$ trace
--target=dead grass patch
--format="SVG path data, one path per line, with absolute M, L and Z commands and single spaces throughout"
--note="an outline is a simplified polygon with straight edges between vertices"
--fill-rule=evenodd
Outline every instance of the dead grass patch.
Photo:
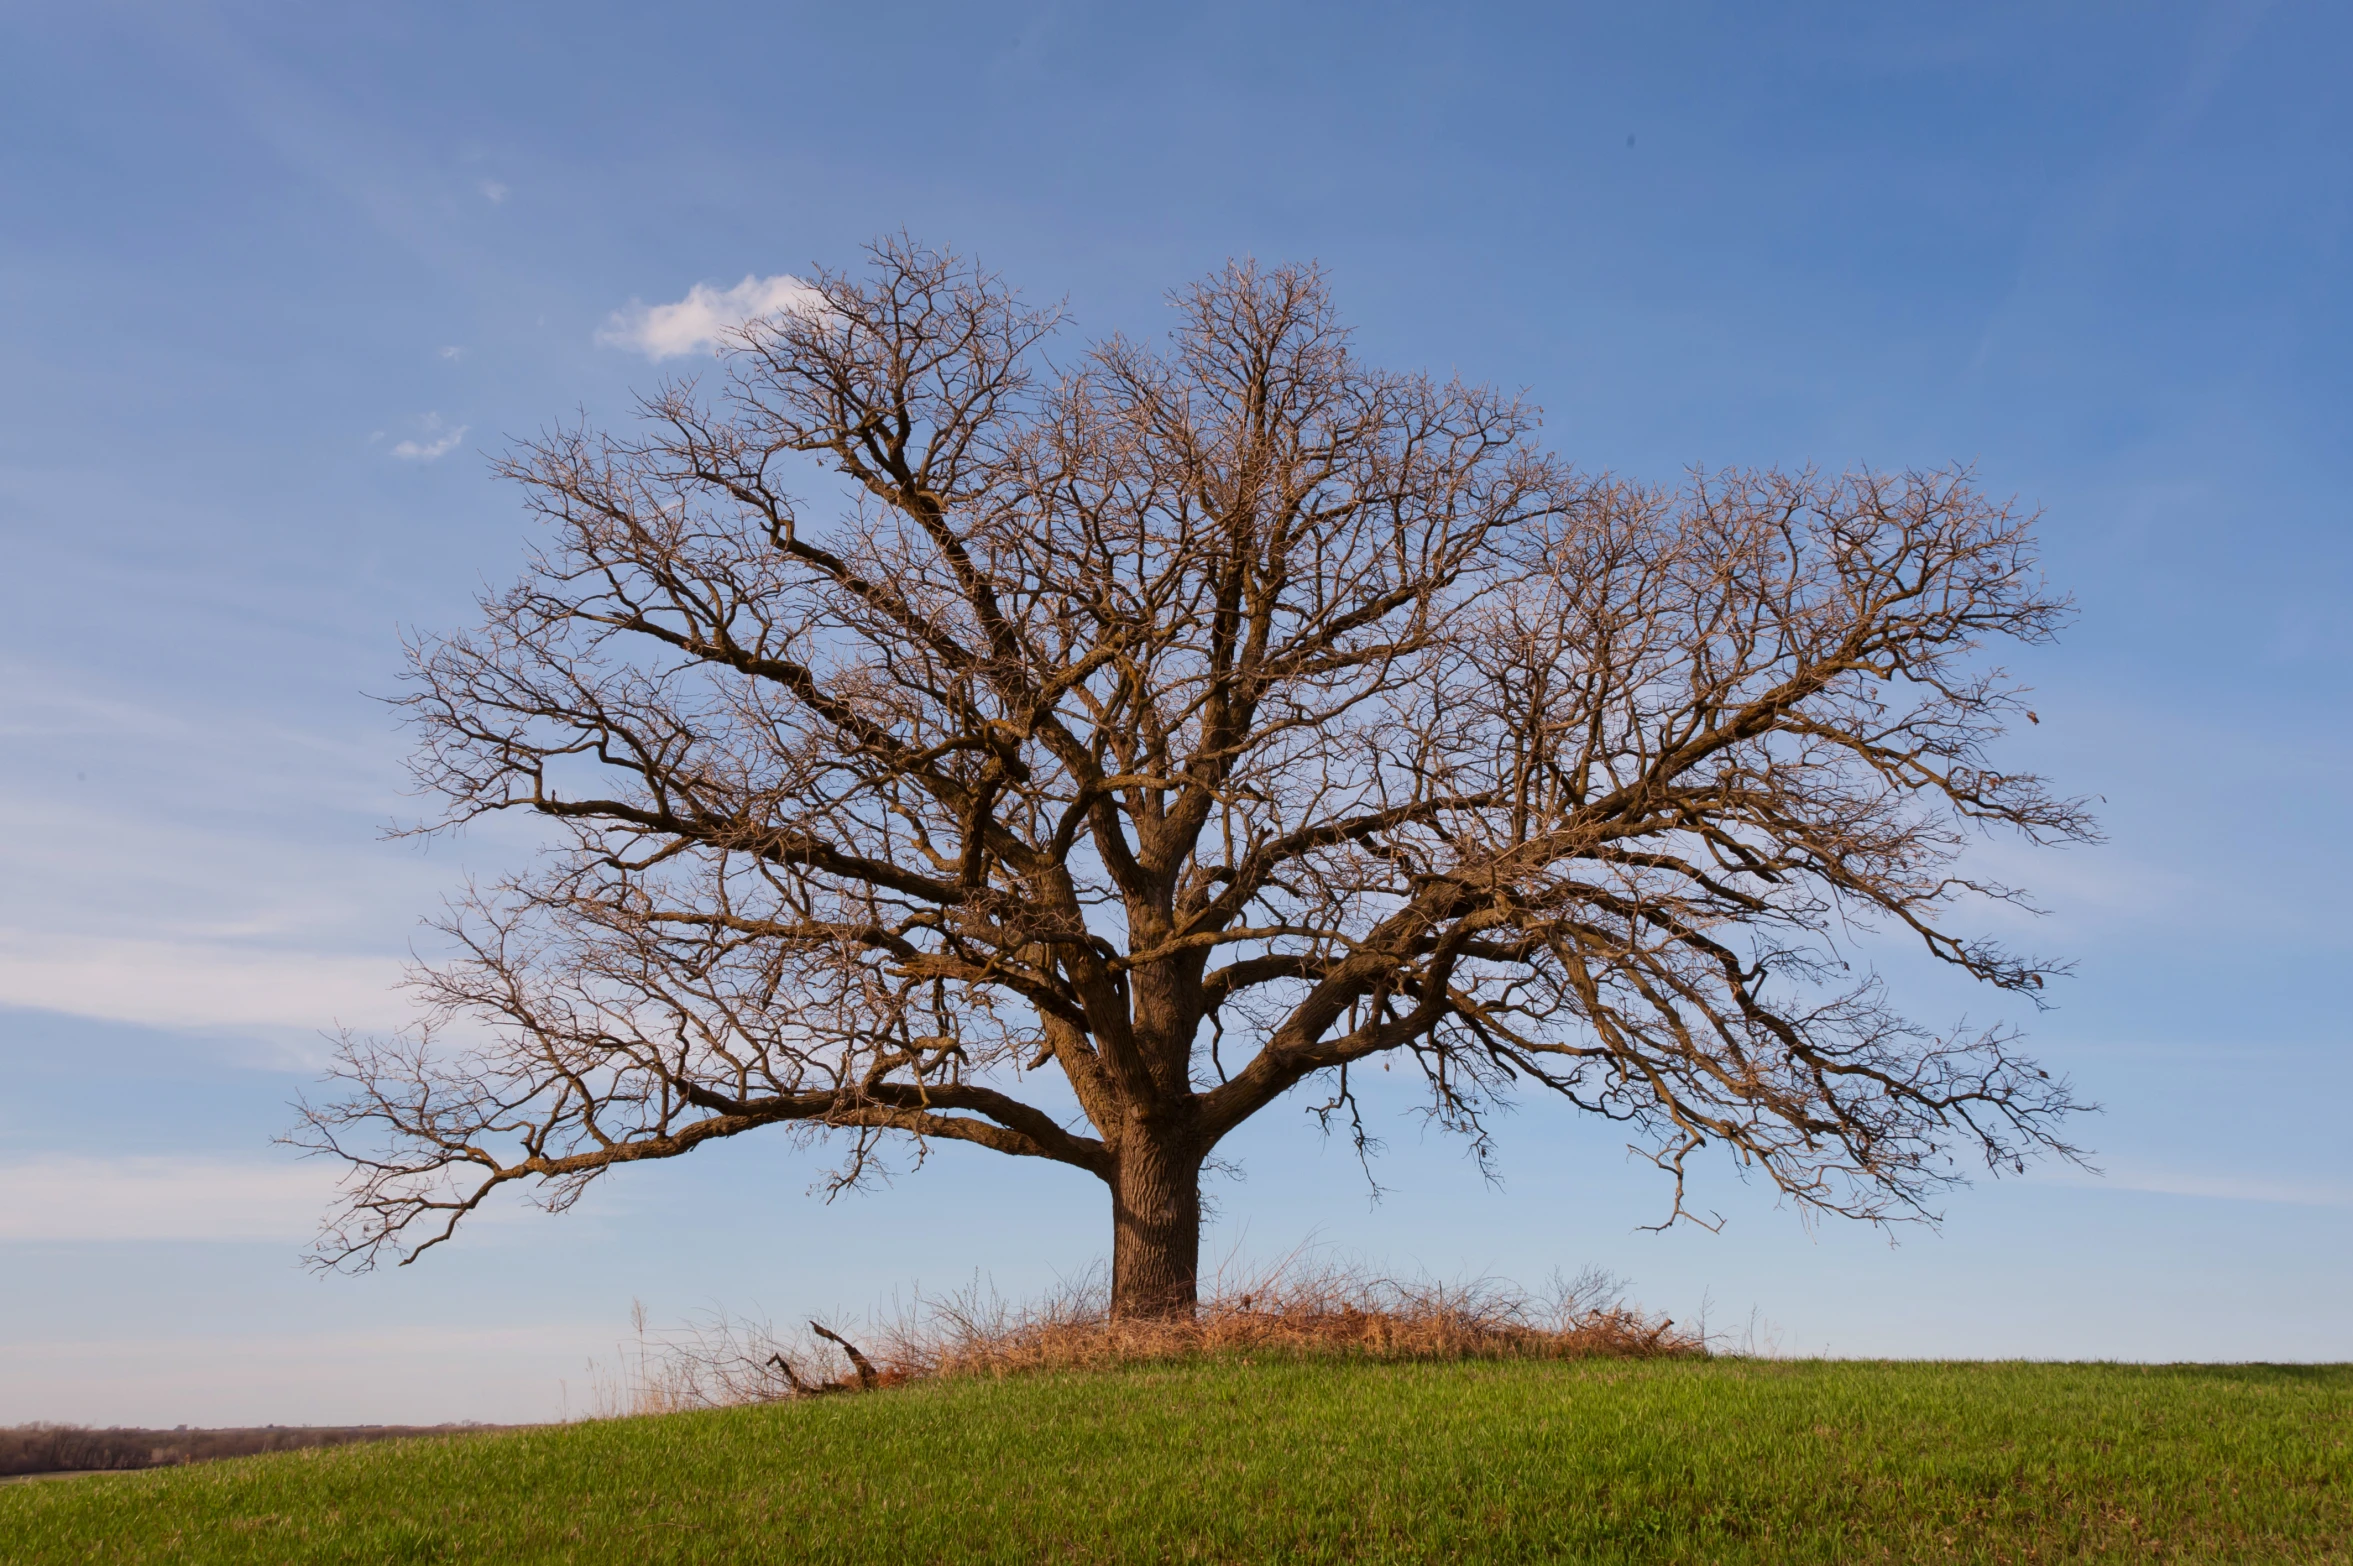
M 650 1330 L 639 1309 L 634 1344 L 623 1345 L 620 1375 L 600 1378 L 595 1411 L 601 1415 L 660 1413 L 884 1388 L 915 1380 L 1101 1370 L 1212 1357 L 1266 1356 L 1401 1361 L 1657 1359 L 1706 1355 L 1702 1336 L 1627 1303 L 1620 1281 L 1595 1269 L 1555 1279 L 1541 1292 L 1491 1278 L 1462 1283 L 1396 1279 L 1349 1266 L 1292 1262 L 1237 1281 L 1215 1280 L 1190 1320 L 1115 1320 L 1105 1279 L 1093 1274 L 1032 1303 L 1011 1304 L 984 1286 L 927 1299 L 856 1328 L 810 1322 L 806 1332 L 780 1332 L 770 1323 L 716 1312 L 668 1332 Z

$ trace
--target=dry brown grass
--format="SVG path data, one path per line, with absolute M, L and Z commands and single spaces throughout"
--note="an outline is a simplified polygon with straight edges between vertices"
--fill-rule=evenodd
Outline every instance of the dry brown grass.
M 974 1310 L 966 1299 L 951 1300 L 934 1307 L 915 1333 L 885 1342 L 890 1361 L 918 1374 L 969 1375 L 1064 1369 L 1092 1369 L 1210 1355 L 1271 1354 L 1401 1360 L 1645 1358 L 1702 1351 L 1696 1338 L 1624 1304 L 1610 1278 L 1590 1273 L 1540 1296 L 1492 1279 L 1466 1284 L 1400 1281 L 1338 1267 L 1290 1267 L 1211 1295 L 1191 1321 L 1113 1321 L 1097 1289 L 1078 1290 L 1041 1308 L 1010 1312 Z
M 1692 1357 L 1708 1352 L 1702 1336 L 1627 1304 L 1615 1279 L 1591 1269 L 1536 1293 L 1496 1279 L 1459 1283 L 1397 1280 L 1339 1264 L 1305 1265 L 1296 1259 L 1237 1282 L 1216 1281 L 1190 1321 L 1115 1321 L 1103 1278 L 1090 1276 L 1027 1305 L 1011 1305 L 984 1287 L 923 1301 L 886 1319 L 838 1332 L 811 1322 L 809 1334 L 779 1334 L 772 1325 L 716 1314 L 669 1333 L 649 1333 L 640 1312 L 635 1345 L 623 1349 L 623 1375 L 603 1382 L 598 1413 L 655 1413 L 879 1388 L 917 1379 L 1100 1369 L 1214 1356 L 1324 1357 L 1398 1361 Z M 842 1374 L 845 1337 L 862 1348 L 873 1372 Z

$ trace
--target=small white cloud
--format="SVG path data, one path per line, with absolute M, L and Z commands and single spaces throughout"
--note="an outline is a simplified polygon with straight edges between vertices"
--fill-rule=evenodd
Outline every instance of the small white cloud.
M 723 289 L 710 284 L 696 284 L 682 301 L 648 307 L 636 301 L 612 316 L 596 338 L 602 344 L 633 349 L 657 360 L 714 348 L 745 323 L 760 317 L 819 308 L 820 296 L 808 284 L 787 274 L 761 278 L 749 275 L 733 287 Z
M 478 184 L 479 193 L 493 204 L 503 204 L 509 196 L 509 187 L 502 182 L 485 179 Z
M 428 414 L 420 421 L 425 432 L 423 439 L 403 440 L 392 448 L 391 454 L 397 458 L 427 462 L 438 460 L 456 448 L 466 435 L 468 427 L 463 425 L 445 429 L 444 422 L 437 412 Z
M 456 361 L 462 359 L 466 351 L 462 346 L 451 345 L 440 347 L 439 355 L 443 360 Z

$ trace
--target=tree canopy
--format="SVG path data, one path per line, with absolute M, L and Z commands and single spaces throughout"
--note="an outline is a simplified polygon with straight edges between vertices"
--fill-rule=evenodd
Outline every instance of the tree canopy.
M 2095 836 L 2083 807 L 1989 753 L 2023 701 L 1988 649 L 2049 639 L 2068 608 L 2037 570 L 2030 518 L 1956 472 L 1702 472 L 1666 488 L 1580 471 L 1539 444 L 1536 411 L 1518 397 L 1361 363 L 1315 269 L 1234 264 L 1173 296 L 1178 325 L 1162 347 L 1113 337 L 1051 359 L 1059 317 L 959 258 L 887 241 L 859 273 L 819 273 L 805 304 L 744 328 L 713 386 L 665 385 L 625 434 L 572 426 L 518 445 L 502 464 L 548 531 L 519 583 L 484 600 L 478 627 L 418 643 L 406 706 L 436 827 L 521 811 L 552 829 L 541 864 L 461 902 L 445 923 L 453 953 L 417 972 L 427 1019 L 405 1036 L 345 1041 L 340 1098 L 307 1110 L 304 1137 L 353 1161 L 348 1200 L 320 1247 L 329 1264 L 415 1256 L 509 1182 L 560 1206 L 609 1169 L 770 1126 L 838 1139 L 848 1184 L 892 1141 L 956 1142 L 1077 1167 L 1110 1187 L 1115 1310 L 1142 1315 L 1192 1307 L 1203 1161 L 1236 1126 L 1313 1079 L 1327 1115 L 1352 1116 L 1351 1068 L 1379 1056 L 1418 1069 L 1438 1118 L 1485 1148 L 1500 1103 L 1542 1095 L 1617 1123 L 1682 1185 L 1691 1158 L 1719 1147 L 1808 1208 L 1870 1219 L 1911 1214 L 1965 1169 L 2057 1150 L 2071 1097 L 2000 1028 L 1929 1026 L 1897 1010 L 1867 958 L 1875 934 L 2031 1001 L 2055 968 L 1965 927 L 2020 892 L 1970 873 L 1964 850 L 1988 829 L 2051 845 Z

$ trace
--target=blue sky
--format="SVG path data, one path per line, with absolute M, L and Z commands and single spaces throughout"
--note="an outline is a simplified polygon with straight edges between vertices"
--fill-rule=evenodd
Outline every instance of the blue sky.
M 1646 1234 L 1667 1196 L 1607 1128 L 1533 1102 L 1505 1123 L 1499 1188 L 1392 1102 L 1377 1207 L 1348 1153 L 1281 1105 L 1230 1147 L 1247 1177 L 1221 1187 L 1213 1255 L 1276 1256 L 1305 1243 L 1443 1277 L 1608 1265 L 1653 1306 L 1797 1353 L 2353 1359 L 2353 1060 L 2345 1017 L 2353 568 L 2347 500 L 2353 334 L 2353 18 L 2329 5 L 1455 7 L 1255 4 L 1222 7 L 0 5 L 0 788 L 12 830 L 0 836 L 0 1419 L 189 1422 L 543 1418 L 580 1409 L 636 1298 L 661 1322 L 713 1305 L 795 1316 L 988 1277 L 1019 1295 L 1102 1254 L 1108 1204 L 1084 1178 L 952 1148 L 886 1192 L 827 1205 L 808 1194 L 821 1164 L 752 1140 L 619 1180 L 569 1216 L 503 1212 L 408 1270 L 318 1280 L 295 1266 L 329 1177 L 272 1147 L 334 1024 L 392 1028 L 416 923 L 465 875 L 529 853 L 527 830 L 394 845 L 403 741 L 385 713 L 404 627 L 451 628 L 517 561 L 527 526 L 485 455 L 576 409 L 610 420 L 662 369 L 601 337 L 618 311 L 855 257 L 885 229 L 970 250 L 1092 331 L 1159 332 L 1163 291 L 1235 254 L 1323 262 L 1370 358 L 1529 388 L 1555 445 L 1586 466 L 1669 480 L 1687 463 L 1974 464 L 1987 488 L 2043 507 L 2049 566 L 2083 611 L 2061 643 L 2023 660 L 2043 720 L 2007 753 L 2106 801 L 2107 847 L 2003 862 L 2053 910 L 2032 939 L 2081 962 L 2033 1036 L 2106 1110 L 2082 1128 L 2104 1176 L 2045 1169 L 1954 1193 L 1941 1232 L 1813 1228 L 1720 1168 L 1702 1190 L 1726 1228 Z M 1993 1002 L 1899 971 L 1922 1015 L 1999 1015 Z

